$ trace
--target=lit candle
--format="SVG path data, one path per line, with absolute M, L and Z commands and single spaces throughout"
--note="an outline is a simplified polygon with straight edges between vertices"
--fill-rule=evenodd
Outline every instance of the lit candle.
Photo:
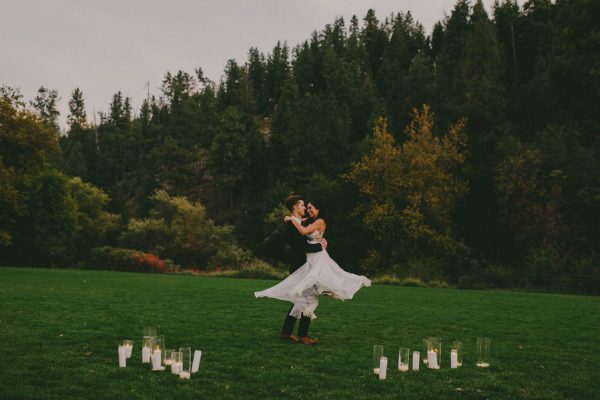
M 171 370 L 172 374 L 178 374 L 182 372 L 182 363 L 178 362 L 175 362 L 171 364 Z
M 119 365 L 119 367 L 123 368 L 126 367 L 126 349 L 122 346 L 118 346 Z
M 179 377 L 182 379 L 190 379 L 190 372 L 189 372 L 184 371 L 179 373 Z
M 124 339 L 123 346 L 126 352 L 126 358 L 130 358 L 132 353 L 132 342 Z
M 191 372 L 194 373 L 198 371 L 200 364 L 202 353 L 203 352 L 199 350 L 195 350 L 193 360 Z
M 374 367 L 373 372 L 378 375 L 380 372 L 380 368 L 375 368 Z
M 150 363 L 151 351 L 150 347 L 146 346 L 144 346 L 142 350 L 142 363 Z
M 439 366 L 437 362 L 437 354 L 435 351 L 431 350 L 427 351 L 428 367 L 431 369 L 439 369 Z
M 458 367 L 458 354 L 456 349 L 452 349 L 451 351 L 451 355 L 450 359 L 451 363 L 451 368 L 454 369 Z
M 164 370 L 164 367 L 161 366 L 161 350 L 155 350 L 151 357 L 153 370 Z
M 420 352 L 418 351 L 414 351 L 413 354 L 412 364 L 412 368 L 414 371 L 418 371 L 419 370 L 420 362 Z
M 381 380 L 385 380 L 386 379 L 387 371 L 387 365 L 388 361 L 387 357 L 383 356 L 380 359 L 379 375 L 379 379 Z
M 405 372 L 409 370 L 409 366 L 408 362 L 404 362 L 401 360 L 399 360 L 398 364 L 398 368 L 401 372 Z M 405 361 L 407 361 L 406 359 Z

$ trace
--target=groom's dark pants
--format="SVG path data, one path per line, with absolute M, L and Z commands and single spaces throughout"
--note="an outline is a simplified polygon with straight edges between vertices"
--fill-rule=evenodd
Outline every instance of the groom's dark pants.
M 286 318 L 283 325 L 282 332 L 283 335 L 291 335 L 293 331 L 294 326 L 296 322 L 297 318 L 289 315 L 293 307 L 293 304 L 289 310 Z M 300 324 L 298 330 L 298 337 L 304 337 L 308 336 L 308 331 L 311 320 L 310 317 L 302 316 L 300 319 Z

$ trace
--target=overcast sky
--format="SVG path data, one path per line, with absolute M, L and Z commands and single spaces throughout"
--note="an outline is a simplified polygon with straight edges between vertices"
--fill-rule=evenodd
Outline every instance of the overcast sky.
M 150 82 L 150 92 L 156 95 L 165 72 L 182 70 L 192 74 L 199 65 L 210 80 L 219 81 L 227 60 L 233 58 L 242 63 L 246 61 L 249 47 L 256 47 L 265 54 L 271 51 L 278 40 L 287 41 L 290 48 L 309 38 L 312 31 L 321 29 L 340 15 L 347 21 L 355 14 L 361 22 L 369 8 L 373 8 L 380 21 L 392 13 L 410 11 L 429 34 L 435 22 L 451 12 L 455 0 L 229 0 L 213 1 L 191 0 L 0 0 L 0 83 L 20 89 L 26 100 L 33 100 L 40 85 L 58 90 L 60 99 L 59 107 L 62 127 L 68 112 L 68 101 L 74 88 L 79 87 L 83 92 L 89 119 L 95 111 L 106 111 L 114 93 L 120 90 L 131 98 L 135 113 L 146 95 L 146 81 Z M 487 9 L 490 13 L 493 0 L 484 0 Z

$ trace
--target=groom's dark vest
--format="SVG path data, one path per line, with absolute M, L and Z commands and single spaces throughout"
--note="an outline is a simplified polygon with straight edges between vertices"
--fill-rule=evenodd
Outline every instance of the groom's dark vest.
M 309 244 L 305 236 L 301 235 L 291 221 L 287 221 L 286 224 L 286 229 L 287 241 L 290 247 L 288 257 L 288 261 L 290 268 L 289 270 L 291 274 L 307 262 L 306 253 L 315 253 L 323 250 L 321 244 Z

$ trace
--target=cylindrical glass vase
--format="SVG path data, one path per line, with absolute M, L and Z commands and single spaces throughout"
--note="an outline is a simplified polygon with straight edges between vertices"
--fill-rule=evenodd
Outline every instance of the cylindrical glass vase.
M 398 370 L 402 372 L 406 372 L 409 370 L 410 362 L 410 349 L 408 348 L 401 348 L 399 349 L 398 362 Z
M 179 347 L 179 351 L 181 359 L 181 369 L 179 375 L 181 379 L 190 379 L 191 375 L 191 364 L 192 360 L 191 357 L 191 347 Z
M 437 337 L 429 337 L 427 343 L 427 353 L 428 367 L 431 369 L 439 369 L 441 365 L 441 358 L 442 342 L 441 338 Z
M 486 368 L 490 366 L 490 346 L 491 342 L 489 337 L 478 337 L 476 346 L 477 354 L 477 361 L 476 366 L 482 368 Z
M 462 366 L 463 350 L 463 343 L 459 341 L 454 341 L 453 343 L 452 341 L 451 356 L 451 368 L 458 368 Z M 454 364 L 455 366 L 452 365 Z
M 373 371 L 375 374 L 379 374 L 380 370 L 380 360 L 383 355 L 383 346 L 381 345 L 374 345 L 373 348 L 373 361 L 372 365 L 373 367 Z

